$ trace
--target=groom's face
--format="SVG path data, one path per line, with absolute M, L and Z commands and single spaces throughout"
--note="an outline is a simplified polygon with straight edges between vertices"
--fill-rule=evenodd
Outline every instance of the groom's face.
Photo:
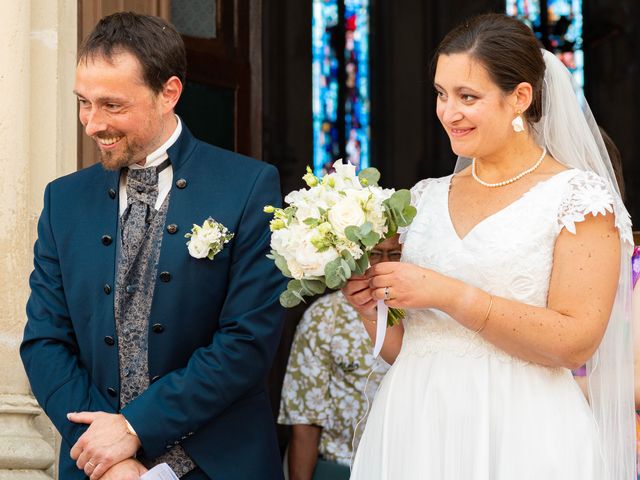
M 100 151 L 102 162 L 105 168 L 113 170 L 136 163 L 144 164 L 146 156 L 162 145 L 165 127 L 164 112 L 158 95 L 144 83 L 141 64 L 135 56 L 127 52 L 119 52 L 108 58 L 97 56 L 82 59 L 77 66 L 75 90 L 79 103 L 79 117 L 87 135 L 93 139 Z

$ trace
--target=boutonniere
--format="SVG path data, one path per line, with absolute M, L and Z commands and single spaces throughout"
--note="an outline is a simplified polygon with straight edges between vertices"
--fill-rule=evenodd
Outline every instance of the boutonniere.
M 235 235 L 224 226 L 210 217 L 201 226 L 194 224 L 191 232 L 186 234 L 185 237 L 190 239 L 186 244 L 190 255 L 195 258 L 207 258 L 211 261 Z

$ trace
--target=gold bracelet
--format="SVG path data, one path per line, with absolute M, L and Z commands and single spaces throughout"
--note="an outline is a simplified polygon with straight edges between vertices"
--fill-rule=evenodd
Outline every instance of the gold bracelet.
M 493 304 L 493 297 L 494 296 L 490 295 L 490 300 L 489 305 L 484 318 L 481 326 L 473 333 L 475 334 L 479 334 L 486 326 L 488 322 L 488 320 Z

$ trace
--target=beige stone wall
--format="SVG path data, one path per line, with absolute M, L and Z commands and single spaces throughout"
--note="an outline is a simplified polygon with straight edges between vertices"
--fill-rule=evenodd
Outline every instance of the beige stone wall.
M 0 89 L 3 93 L 3 107 L 0 111 L 0 173 L 2 184 L 0 191 L 0 327 L 0 479 L 53 479 L 53 468 L 57 439 L 48 421 L 42 416 L 32 396 L 18 354 L 18 349 L 25 321 L 24 306 L 29 293 L 28 276 L 32 266 L 32 248 L 36 235 L 36 222 L 42 206 L 42 196 L 46 183 L 56 177 L 76 170 L 76 106 L 72 95 L 77 41 L 77 0 L 1 0 L 0 31 Z

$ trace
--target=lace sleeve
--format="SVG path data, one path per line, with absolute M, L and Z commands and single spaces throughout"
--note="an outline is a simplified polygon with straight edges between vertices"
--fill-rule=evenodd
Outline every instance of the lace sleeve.
M 412 187 L 410 191 L 411 193 L 411 205 L 417 208 L 420 202 L 422 195 L 432 179 L 422 179 Z M 400 227 L 397 232 L 400 234 L 399 241 L 401 244 L 404 243 L 407 234 L 410 227 Z
M 615 216 L 615 224 L 623 241 L 632 245 L 633 241 L 631 230 L 631 221 L 628 213 L 618 196 L 612 192 L 611 186 L 606 180 L 594 173 L 581 171 L 575 175 L 569 180 L 567 190 L 561 202 L 558 213 L 558 222 L 560 230 L 565 227 L 571 234 L 576 234 L 576 222 L 583 222 L 589 214 L 596 216 L 600 214 L 605 215 L 612 212 Z

